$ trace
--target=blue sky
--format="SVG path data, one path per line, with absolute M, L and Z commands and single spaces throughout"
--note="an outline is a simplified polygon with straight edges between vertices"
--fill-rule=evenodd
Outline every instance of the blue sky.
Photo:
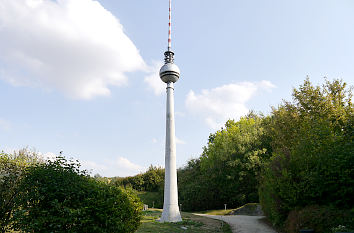
M 49 156 L 62 152 L 67 156 L 79 159 L 84 167 L 105 176 L 122 176 L 133 175 L 143 171 L 150 165 L 164 165 L 165 109 L 165 94 L 164 85 L 157 75 L 167 46 L 168 0 L 147 1 L 75 0 L 0 0 L 0 149 L 6 151 L 29 147 Z M 175 85 L 175 99 L 177 147 L 177 167 L 183 166 L 190 158 L 199 156 L 208 139 L 209 134 L 216 131 L 228 118 L 237 119 L 252 109 L 269 114 L 271 106 L 276 106 L 284 99 L 290 100 L 292 88 L 299 86 L 308 75 L 314 84 L 323 83 L 323 77 L 340 78 L 353 86 L 354 80 L 354 2 L 350 0 L 301 0 L 295 1 L 227 0 L 219 2 L 207 0 L 173 0 L 172 47 L 175 53 L 175 61 L 181 70 L 181 78 Z

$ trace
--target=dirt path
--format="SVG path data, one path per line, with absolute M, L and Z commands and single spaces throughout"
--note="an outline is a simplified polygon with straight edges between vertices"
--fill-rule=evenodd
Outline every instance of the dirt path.
M 250 216 L 240 215 L 226 216 L 216 215 L 196 214 L 202 216 L 209 217 L 215 219 L 223 220 L 229 224 L 231 228 L 233 233 L 277 233 L 277 232 L 264 223 L 262 222 L 263 216 Z

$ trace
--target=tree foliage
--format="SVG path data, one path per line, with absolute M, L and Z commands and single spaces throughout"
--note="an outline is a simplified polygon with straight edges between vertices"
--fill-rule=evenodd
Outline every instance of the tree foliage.
M 20 184 L 21 197 L 18 201 L 19 208 L 16 209 L 13 214 L 14 226 L 15 229 L 26 232 L 134 232 L 140 224 L 140 216 L 141 204 L 137 197 L 121 189 L 98 182 L 88 176 L 85 171 L 80 171 L 78 162 L 68 161 L 63 157 L 59 157 L 55 160 L 29 166 Z
M 113 177 L 111 180 L 111 184 L 113 185 L 122 187 L 127 188 L 129 187 L 134 189 L 138 191 L 144 191 L 155 192 L 160 191 L 161 187 L 162 185 L 163 187 L 164 179 L 164 174 L 165 170 L 163 168 L 150 165 L 150 166 L 146 172 L 134 176 L 124 177 Z
M 297 208 L 291 211 L 290 212 L 284 227 L 285 232 L 290 233 L 298 233 L 302 229 L 313 229 L 317 232 L 326 233 L 349 232 L 353 232 L 354 228 L 353 214 L 351 210 L 345 209 L 346 210 L 336 208 L 332 206 L 326 206 L 310 205 L 303 208 Z
M 19 187 L 21 182 L 22 176 L 26 168 L 31 165 L 40 161 L 39 157 L 36 153 L 25 148 L 18 151 L 16 151 L 12 154 L 0 153 L 0 232 L 5 232 L 8 228 L 11 223 L 12 212 L 17 208 L 17 200 L 21 190 Z
M 208 178 L 202 170 L 201 167 L 201 161 L 199 158 L 189 160 L 187 165 L 183 168 L 178 170 L 178 183 L 179 199 L 179 203 L 182 204 L 182 209 L 187 211 L 211 209 L 215 208 L 214 200 L 217 199 L 214 195 L 212 191 L 212 184 L 210 183 Z
M 226 122 L 225 127 L 215 133 L 210 135 L 208 145 L 204 147 L 202 155 L 199 159 L 191 160 L 185 168 L 180 170 L 179 175 L 180 202 L 184 204 L 185 208 L 194 210 L 198 209 L 215 208 L 222 208 L 225 203 L 232 207 L 236 207 L 244 204 L 248 202 L 258 202 L 258 193 L 257 189 L 258 185 L 257 176 L 260 170 L 262 164 L 270 155 L 270 149 L 268 137 L 265 133 L 263 124 L 265 124 L 266 119 L 252 113 L 238 121 L 230 120 Z
M 272 138 L 272 147 L 274 152 L 272 157 L 262 173 L 259 191 L 261 203 L 265 212 L 274 223 L 279 225 L 283 224 L 291 210 L 311 205 L 332 205 L 338 208 L 348 209 L 353 207 L 354 185 L 354 147 L 353 108 L 351 100 L 352 96 L 351 89 L 346 87 L 345 83 L 339 80 L 327 81 L 322 87 L 314 85 L 307 79 L 299 88 L 293 90 L 293 102 L 285 102 L 277 108 L 273 109 L 270 123 L 267 129 Z

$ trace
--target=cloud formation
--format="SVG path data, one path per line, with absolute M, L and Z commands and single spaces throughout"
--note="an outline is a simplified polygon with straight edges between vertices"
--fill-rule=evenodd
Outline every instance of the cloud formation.
M 229 119 L 236 119 L 248 113 L 249 109 L 246 107 L 246 103 L 260 91 L 264 90 L 269 91 L 275 87 L 270 81 L 262 81 L 260 82 L 249 82 L 233 83 L 225 85 L 208 90 L 206 89 L 202 90 L 200 94 L 196 94 L 192 89 L 188 94 L 185 103 L 188 110 L 197 115 L 202 117 L 208 126 L 215 130 L 219 128 Z
M 132 41 L 126 35 L 118 19 L 100 5 L 99 1 L 87 0 L 18 0 L 14 1 L 4 0 L 0 2 L 0 78 L 14 85 L 41 87 L 48 90 L 58 90 L 73 98 L 88 99 L 98 96 L 106 96 L 110 94 L 109 85 L 119 86 L 126 85 L 128 80 L 125 73 L 140 70 L 146 70 L 146 65 Z
M 110 177 L 117 176 L 123 177 L 135 175 L 145 171 L 147 169 L 137 164 L 135 164 L 130 161 L 126 158 L 122 157 L 118 157 L 114 160 L 103 160 L 103 161 L 99 163 L 92 161 L 86 160 L 81 162 L 83 168 L 88 170 L 92 172 L 92 175 L 99 174 L 102 176 Z

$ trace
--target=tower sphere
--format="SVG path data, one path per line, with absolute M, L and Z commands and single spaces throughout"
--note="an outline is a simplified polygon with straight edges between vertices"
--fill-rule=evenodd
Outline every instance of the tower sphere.
M 163 82 L 168 83 L 172 82 L 174 83 L 178 80 L 180 75 L 180 71 L 178 67 L 178 66 L 173 63 L 167 63 L 163 65 L 160 70 L 160 77 Z

